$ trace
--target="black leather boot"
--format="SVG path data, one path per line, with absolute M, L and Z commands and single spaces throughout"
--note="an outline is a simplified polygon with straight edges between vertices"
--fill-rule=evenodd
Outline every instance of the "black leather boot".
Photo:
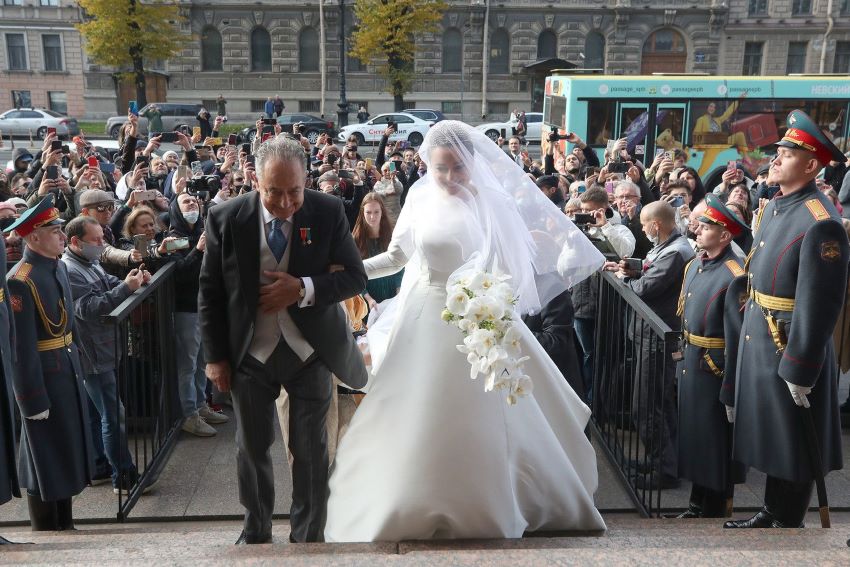
M 57 506 L 55 502 L 44 502 L 39 495 L 35 495 L 27 494 L 27 500 L 31 523 L 31 527 L 32 531 L 59 531 L 59 520 Z
M 766 481 L 765 498 L 765 505 L 772 511 L 775 521 L 775 528 L 804 528 L 803 521 L 812 497 L 813 482 L 793 482 L 768 476 Z
M 57 501 L 58 520 L 59 530 L 77 530 L 74 526 L 72 512 L 72 499 L 70 498 Z
M 725 492 L 717 491 L 707 488 L 705 488 L 703 493 L 702 504 L 702 518 L 721 518 L 726 516 L 726 500 Z
M 704 488 L 696 484 L 692 484 L 692 488 L 689 500 L 688 510 L 678 515 L 672 517 L 676 519 L 690 519 L 703 517 L 703 507 L 702 503 L 704 498 Z
M 726 521 L 723 525 L 724 528 L 729 529 L 765 528 L 780 527 L 775 525 L 775 518 L 766 507 L 750 518 L 745 520 L 734 520 Z

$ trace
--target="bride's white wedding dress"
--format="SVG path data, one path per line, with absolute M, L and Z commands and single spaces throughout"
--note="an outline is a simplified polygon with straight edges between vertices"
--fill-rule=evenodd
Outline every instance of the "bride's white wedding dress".
M 401 298 L 383 360 L 370 382 L 370 388 L 339 447 L 330 481 L 330 494 L 325 535 L 327 541 L 391 541 L 438 538 L 519 538 L 528 530 L 605 530 L 605 525 L 592 500 L 597 486 L 596 457 L 584 431 L 590 413 L 522 321 L 515 323 L 523 335 L 523 353 L 531 357 L 524 369 L 533 381 L 533 393 L 508 407 L 504 391 L 484 392 L 483 378 L 471 381 L 466 356 L 455 348 L 464 339 L 459 329 L 440 320 L 446 299 L 446 280 L 480 244 L 483 237 L 458 200 L 446 195 L 446 206 L 432 210 L 431 218 L 417 218 L 414 229 L 395 236 L 388 252 L 364 262 L 371 279 L 397 271 L 409 261 L 403 250 L 415 250 L 419 268 L 418 279 Z M 409 246 L 400 245 L 398 239 L 410 239 Z

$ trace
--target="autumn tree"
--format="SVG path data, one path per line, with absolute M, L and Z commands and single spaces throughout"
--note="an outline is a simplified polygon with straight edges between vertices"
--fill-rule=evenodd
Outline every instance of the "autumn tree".
M 404 96 L 409 90 L 413 79 L 415 47 L 414 38 L 416 34 L 437 32 L 447 5 L 443 0 L 356 0 L 354 10 L 358 21 L 356 30 L 351 37 L 352 48 L 350 54 L 363 62 L 379 62 L 378 71 L 389 83 L 396 111 L 404 109 Z
M 76 26 L 85 40 L 85 49 L 90 58 L 100 64 L 124 69 L 131 68 L 131 75 L 136 91 L 136 99 L 140 108 L 147 103 L 146 97 L 145 62 L 171 58 L 183 48 L 189 38 L 179 33 L 178 24 L 184 20 L 176 4 L 165 0 L 79 0 L 79 5 L 84 10 L 83 23 Z

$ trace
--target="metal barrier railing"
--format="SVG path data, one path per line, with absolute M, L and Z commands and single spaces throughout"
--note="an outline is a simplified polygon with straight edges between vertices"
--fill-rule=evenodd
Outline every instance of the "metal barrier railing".
M 593 426 L 609 461 L 614 464 L 635 505 L 644 517 L 660 516 L 662 472 L 676 476 L 677 410 L 674 385 L 675 365 L 671 356 L 677 349 L 679 334 L 662 321 L 634 292 L 609 272 L 604 272 L 599 279 L 593 377 Z
M 174 263 L 169 263 L 158 269 L 147 286 L 139 289 L 102 320 L 114 326 L 117 364 L 118 416 L 123 403 L 123 421 L 118 429 L 125 433 L 120 436 L 119 483 L 117 520 L 124 521 L 145 489 L 156 481 L 176 440 L 182 418 L 177 387 L 174 342 Z M 125 462 L 128 454 L 132 463 Z

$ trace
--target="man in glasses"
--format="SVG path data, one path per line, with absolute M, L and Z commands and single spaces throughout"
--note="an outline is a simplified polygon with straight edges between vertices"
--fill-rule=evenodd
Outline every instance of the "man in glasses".
M 142 260 L 141 254 L 138 250 L 126 251 L 116 247 L 116 239 L 109 225 L 115 209 L 115 199 L 113 194 L 99 189 L 90 189 L 85 191 L 80 195 L 79 202 L 82 216 L 94 218 L 102 227 L 105 246 L 99 262 L 106 267 L 126 267 L 132 264 L 139 264 Z

